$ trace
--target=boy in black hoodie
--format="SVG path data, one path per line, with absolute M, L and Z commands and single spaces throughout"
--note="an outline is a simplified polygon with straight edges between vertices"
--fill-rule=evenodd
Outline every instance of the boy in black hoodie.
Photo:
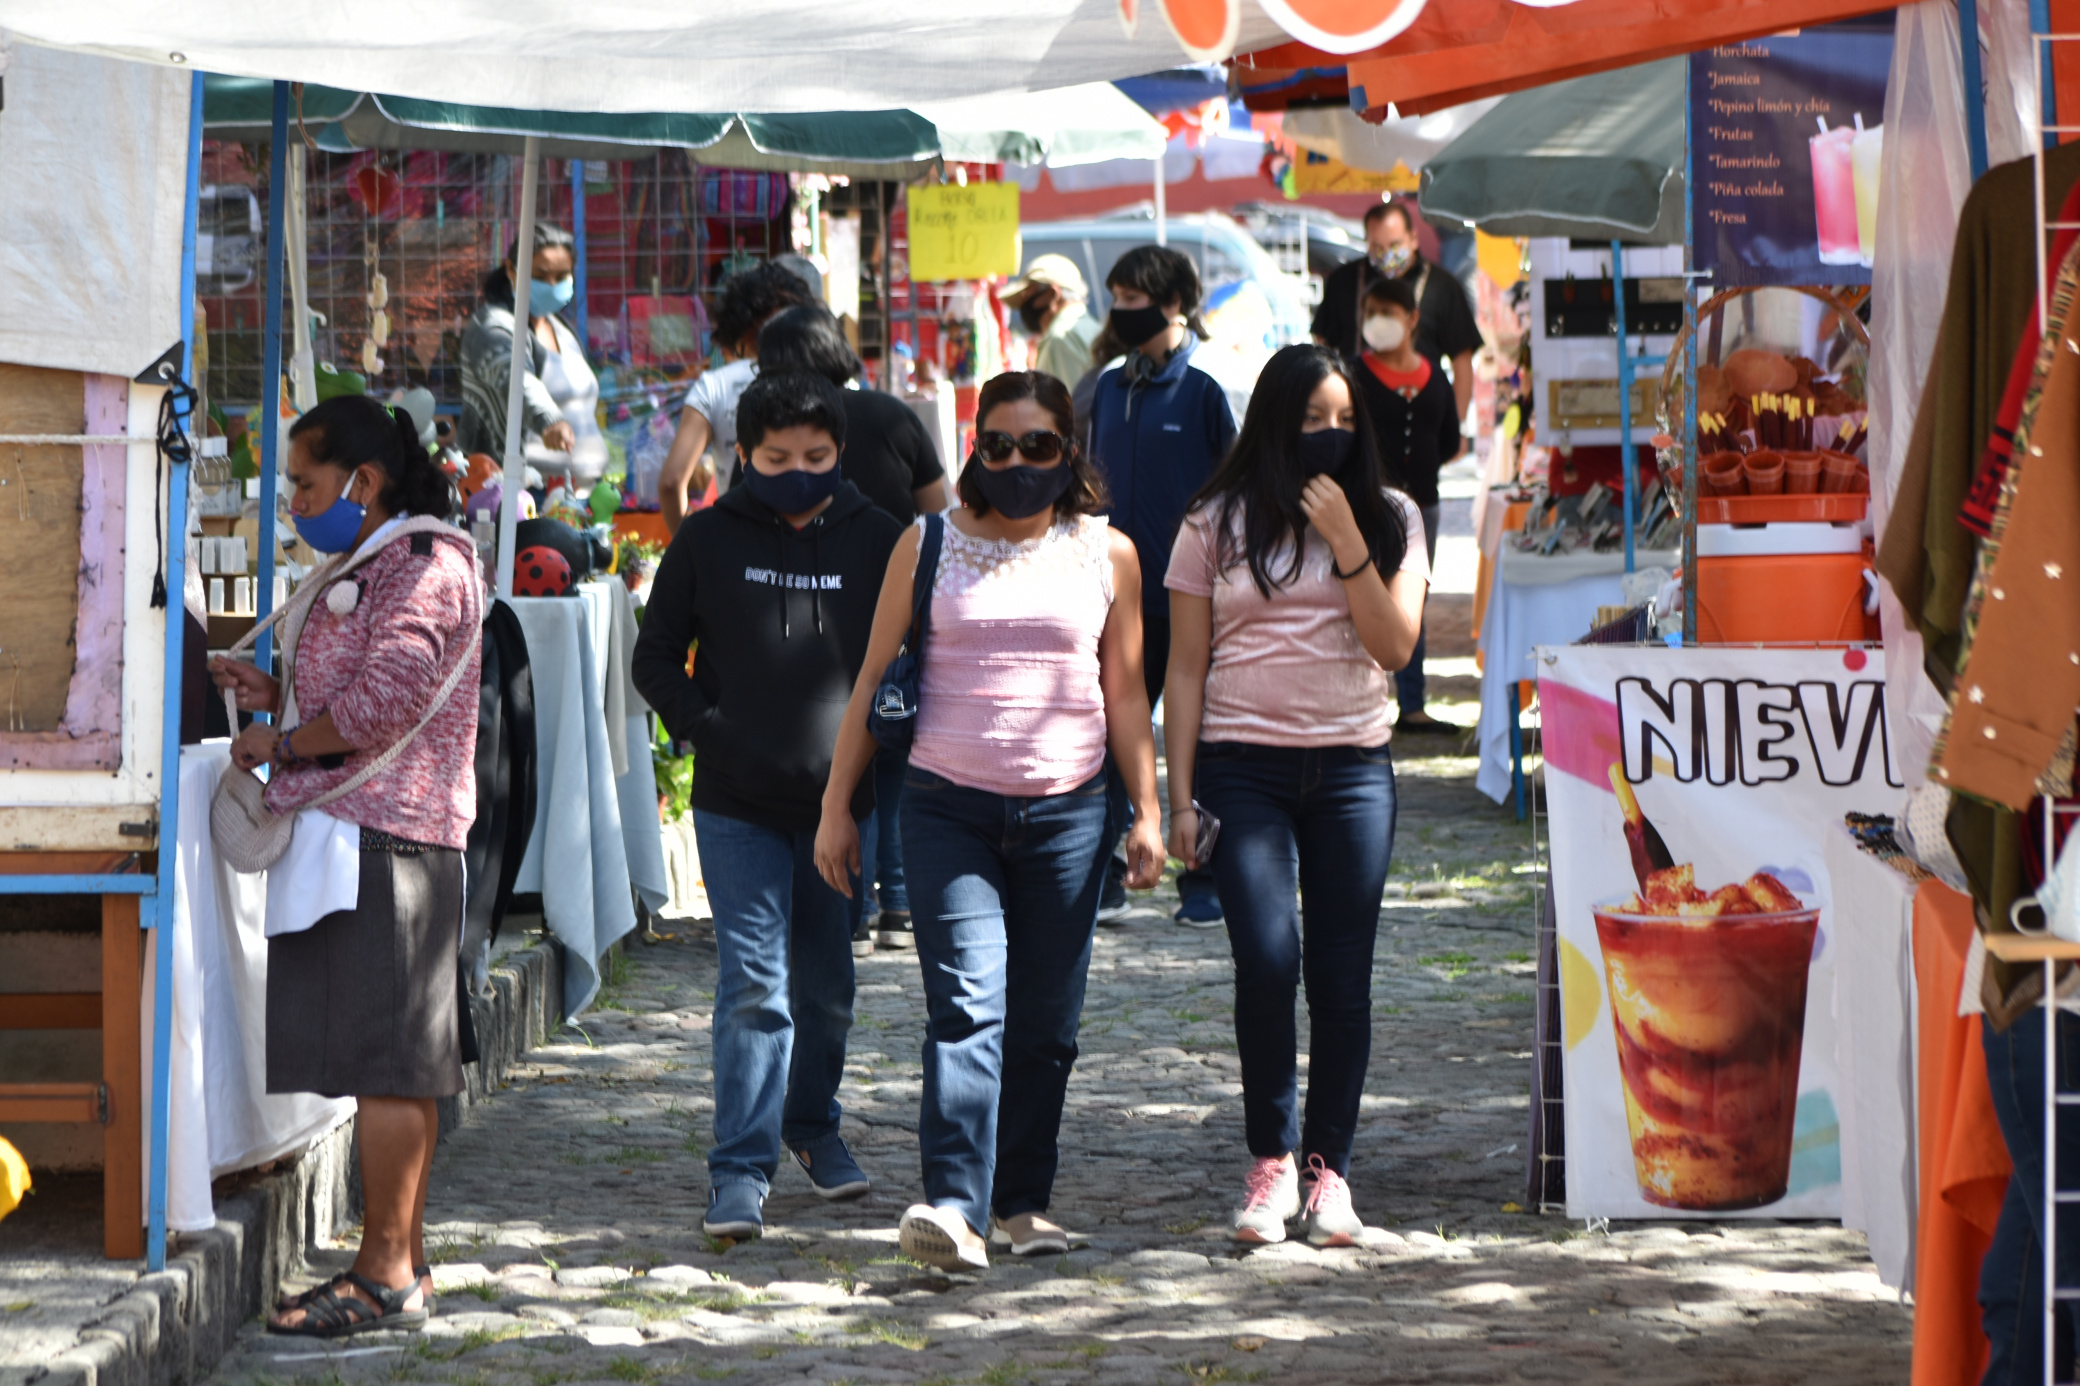
M 692 801 L 704 880 L 715 918 L 720 970 L 713 1022 L 715 1111 L 707 1233 L 742 1238 L 762 1232 L 762 1208 L 784 1142 L 823 1198 L 857 1198 L 869 1185 L 839 1135 L 839 1088 L 853 1004 L 852 936 L 863 891 L 844 898 L 821 880 L 811 856 L 835 740 L 866 650 L 881 581 L 901 527 L 841 475 L 846 413 L 839 390 L 819 375 L 778 371 L 759 378 L 745 390 L 737 414 L 740 484 L 682 524 L 659 568 L 633 659 L 634 682 L 674 736 L 692 742 L 697 756 Z M 862 821 L 873 809 L 871 778 L 864 778 L 851 810 Z

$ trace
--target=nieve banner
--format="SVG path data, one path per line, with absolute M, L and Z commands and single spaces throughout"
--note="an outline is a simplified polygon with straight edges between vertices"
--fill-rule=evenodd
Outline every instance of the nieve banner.
M 1567 1213 L 1572 1217 L 1839 1216 L 1840 1156 L 1833 1014 L 1832 899 L 1822 851 L 1826 833 L 1850 811 L 1892 813 L 1902 794 L 1888 744 L 1881 663 L 1865 650 L 1715 650 L 1572 646 L 1538 651 L 1563 1017 Z
M 1691 121 L 1695 257 L 1698 268 L 1713 271 L 1712 289 L 1741 285 L 1868 285 L 1871 279 L 1885 95 L 1892 50 L 1892 15 L 1883 15 L 1705 49 L 1691 55 Z

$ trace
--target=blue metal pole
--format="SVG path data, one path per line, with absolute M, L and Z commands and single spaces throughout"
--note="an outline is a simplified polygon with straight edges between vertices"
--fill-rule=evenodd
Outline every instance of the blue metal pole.
M 175 874 L 178 855 L 180 742 L 183 650 L 186 614 L 184 599 L 188 472 L 185 462 L 169 459 L 166 552 L 167 611 L 164 659 L 158 865 L 153 890 L 140 901 L 140 924 L 154 930 L 152 1101 L 150 1124 L 147 1265 L 152 1273 L 165 1269 L 172 1001 L 172 928 L 175 921 Z M 196 260 L 205 78 L 199 71 L 192 76 L 188 162 L 181 256 L 180 307 L 184 368 L 191 371 L 194 358 Z
M 572 159 L 571 166 L 572 210 L 574 249 L 574 269 L 573 326 L 581 349 L 589 354 L 587 244 L 584 159 Z
M 1697 310 L 1694 220 L 1694 132 L 1690 94 L 1690 67 L 1686 64 L 1684 199 L 1684 312 L 1685 318 L 1684 401 L 1682 532 L 1680 555 L 1684 583 L 1683 644 L 1695 645 L 1697 624 L 1696 517 L 1699 477 L 1699 453 L 1697 439 Z
M 1971 176 L 1975 182 L 1987 169 L 1989 161 L 1985 113 L 1985 94 L 1979 36 L 1979 0 L 1958 0 L 1958 14 L 1962 80 Z M 2033 20 L 2037 10 L 2047 0 L 2030 0 Z
M 2057 124 L 2057 104 L 2055 84 L 2055 68 L 2050 43 L 2039 46 L 2040 107 L 2043 124 L 2047 127 Z M 2049 0 L 2030 0 L 2029 7 L 2031 31 L 2033 35 L 2046 35 L 2053 32 L 2049 4 Z M 2046 133 L 2043 146 L 2048 150 L 2056 147 L 2058 140 L 2057 134 Z M 1982 168 L 1975 166 L 1975 178 Z
M 1627 326 L 1624 301 L 1624 254 L 1621 242 L 1613 240 L 1611 244 L 1614 292 L 1622 471 L 1625 572 L 1630 573 L 1635 569 L 1635 522 L 1637 487 L 1637 462 L 1633 439 L 1631 406 L 1634 376 L 1633 362 L 1627 340 Z
M 290 82 L 278 81 L 274 83 L 270 151 L 263 344 L 259 537 L 260 561 L 255 611 L 262 620 L 271 613 L 275 558 L 278 551 L 276 525 L 280 393 L 283 374 L 282 354 L 283 300 L 286 248 L 287 159 L 289 144 Z M 256 643 L 255 662 L 264 671 L 272 669 L 272 631 L 262 634 Z

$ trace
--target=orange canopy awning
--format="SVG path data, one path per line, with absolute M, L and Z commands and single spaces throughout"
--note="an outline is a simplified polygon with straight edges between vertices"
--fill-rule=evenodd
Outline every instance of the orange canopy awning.
M 1546 9 L 1504 0 L 1452 0 L 1428 5 L 1409 29 L 1380 48 L 1342 58 L 1296 42 L 1236 57 L 1239 66 L 1295 69 L 1347 65 L 1352 104 L 1372 115 L 1393 104 L 1402 115 L 1419 114 L 1468 101 L 1745 39 L 1887 10 L 1894 5 L 1873 0 L 1582 0 Z

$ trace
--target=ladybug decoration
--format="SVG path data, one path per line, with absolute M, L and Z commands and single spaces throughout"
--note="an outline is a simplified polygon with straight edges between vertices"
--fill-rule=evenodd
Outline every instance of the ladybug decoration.
M 523 597 L 555 597 L 569 595 L 574 590 L 575 582 L 570 564 L 562 554 L 550 546 L 538 544 L 519 549 L 514 574 L 514 594 Z

